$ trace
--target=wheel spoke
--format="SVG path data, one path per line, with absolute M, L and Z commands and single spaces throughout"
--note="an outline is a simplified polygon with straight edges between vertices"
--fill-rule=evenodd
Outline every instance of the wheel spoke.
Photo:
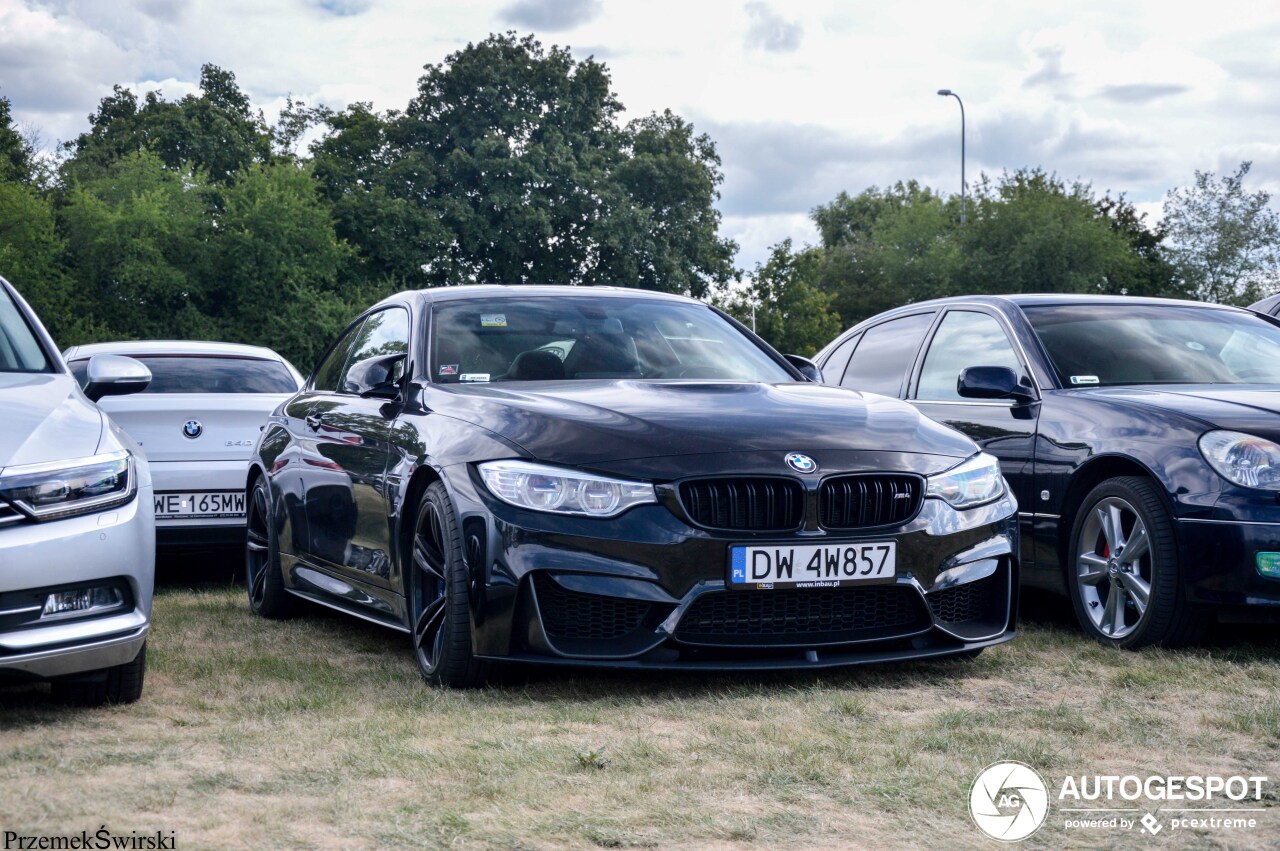
M 1138 615 L 1141 616 L 1146 610 L 1150 597 L 1150 585 L 1139 575 L 1132 573 L 1121 573 L 1120 580 L 1128 597 L 1133 603 Z
M 415 626 L 415 644 L 420 650 L 427 642 L 428 635 L 434 637 L 434 633 L 438 631 L 442 623 L 446 605 L 445 598 L 441 597 L 427 605 L 419 617 Z
M 1135 519 L 1134 527 L 1126 541 L 1122 555 L 1123 562 L 1127 564 L 1135 563 L 1150 551 L 1150 540 L 1144 525 L 1140 519 Z
M 1108 635 L 1114 636 L 1123 626 L 1123 605 L 1124 593 L 1119 584 L 1113 582 L 1110 587 L 1101 626 L 1102 631 Z
M 250 529 L 247 536 L 247 546 L 249 550 L 256 552 L 266 552 L 268 549 L 268 542 L 266 536 L 260 532 Z
M 444 582 L 444 574 L 441 560 L 438 555 L 425 545 L 420 537 L 415 543 L 414 560 L 416 567 L 440 582 Z
M 1106 506 L 1099 506 L 1094 510 L 1103 536 L 1107 547 L 1108 554 L 1114 553 L 1115 547 L 1115 535 L 1109 512 Z
M 1107 576 L 1107 560 L 1095 553 L 1083 553 L 1078 558 L 1078 578 L 1081 583 L 1095 586 L 1102 582 Z
M 259 570 L 257 570 L 253 577 L 251 589 L 251 597 L 255 600 L 261 600 L 264 594 L 266 573 L 269 568 L 268 564 L 263 564 Z

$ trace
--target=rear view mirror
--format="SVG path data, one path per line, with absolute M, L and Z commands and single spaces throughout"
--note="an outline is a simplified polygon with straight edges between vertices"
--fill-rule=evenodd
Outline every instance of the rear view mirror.
M 957 392 L 962 398 L 981 399 L 1012 399 L 1016 401 L 1031 401 L 1036 398 L 1030 387 L 1021 383 L 1016 373 L 1007 367 L 997 366 L 976 366 L 963 369 L 957 378 Z
M 785 359 L 801 373 L 808 381 L 816 383 L 823 383 L 823 376 L 820 368 L 810 359 L 798 355 L 790 354 L 784 355 Z
M 126 395 L 143 391 L 150 384 L 152 377 L 150 370 L 136 359 L 124 356 L 103 354 L 92 357 L 87 366 L 84 393 L 92 401 L 96 402 L 107 396 Z
M 353 393 L 368 398 L 379 398 L 394 399 L 400 395 L 400 379 L 402 372 L 396 368 L 406 360 L 404 352 L 367 358 L 354 364 L 349 368 L 343 388 L 344 392 Z

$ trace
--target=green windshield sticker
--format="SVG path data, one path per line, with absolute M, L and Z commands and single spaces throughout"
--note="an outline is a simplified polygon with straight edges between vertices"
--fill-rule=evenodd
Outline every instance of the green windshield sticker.
M 481 314 L 481 327 L 506 327 L 507 325 L 505 314 Z

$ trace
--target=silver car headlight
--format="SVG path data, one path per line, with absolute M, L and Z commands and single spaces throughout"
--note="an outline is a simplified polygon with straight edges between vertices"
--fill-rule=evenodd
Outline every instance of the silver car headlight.
M 1267 439 L 1239 432 L 1221 430 L 1208 432 L 1200 437 L 1198 444 L 1201 453 L 1212 468 L 1228 481 L 1241 486 L 1275 491 L 1280 489 L 1280 445 Z
M 499 499 L 517 507 L 552 513 L 604 517 L 615 516 L 635 506 L 657 501 L 653 486 L 647 483 L 608 478 L 567 469 L 517 460 L 505 460 L 478 464 L 478 469 L 488 489 Z
M 135 496 L 137 488 L 132 457 L 127 450 L 58 462 L 9 467 L 0 472 L 0 499 L 30 519 L 38 521 L 52 520 L 103 510 L 129 502 Z
M 955 467 L 928 478 L 926 496 L 940 498 L 956 509 L 968 509 L 995 500 L 1006 491 L 998 460 L 994 457 L 985 453 L 980 453 Z

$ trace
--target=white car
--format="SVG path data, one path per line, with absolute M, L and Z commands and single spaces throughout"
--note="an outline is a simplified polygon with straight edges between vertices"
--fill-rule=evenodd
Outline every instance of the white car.
M 162 548 L 200 548 L 244 542 L 247 465 L 261 429 L 273 409 L 297 392 L 304 379 L 289 362 L 270 349 L 227 343 L 180 341 L 132 341 L 75 346 L 63 353 L 72 372 L 84 384 L 89 359 L 101 354 L 124 355 L 139 361 L 151 371 L 152 381 L 143 393 L 101 399 L 100 406 L 139 443 L 150 463 L 154 484 L 154 502 L 158 545 Z
M 149 467 L 132 439 L 92 403 L 107 396 L 141 391 L 150 378 L 137 362 L 111 357 L 96 358 L 84 368 L 92 380 L 82 394 L 46 332 L 15 290 L 0 277 L 0 504 L 0 683 L 48 680 L 55 696 L 75 704 L 130 703 L 142 696 L 153 587 L 155 544 Z

